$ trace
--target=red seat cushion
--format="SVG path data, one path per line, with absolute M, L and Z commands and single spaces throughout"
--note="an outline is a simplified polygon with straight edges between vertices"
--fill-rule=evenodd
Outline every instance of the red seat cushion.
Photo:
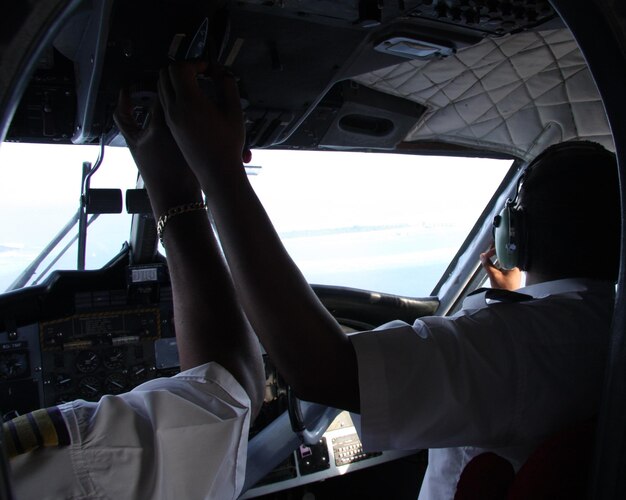
M 571 500 L 586 499 L 591 470 L 596 419 L 591 419 L 556 434 L 542 443 L 529 457 L 516 475 L 512 466 L 506 459 L 494 453 L 484 453 L 473 458 L 465 467 L 460 477 L 454 500 L 552 500 L 561 498 Z
M 503 500 L 506 496 L 508 490 L 514 479 L 514 469 L 510 462 L 502 457 L 494 453 L 488 452 L 475 457 L 467 464 L 462 472 L 457 484 L 457 488 L 454 500 Z
M 561 432 L 550 438 L 537 448 L 517 473 L 506 498 L 510 500 L 534 499 L 538 500 L 564 498 L 571 500 L 587 498 L 587 491 L 590 477 L 594 442 L 595 420 L 589 420 Z

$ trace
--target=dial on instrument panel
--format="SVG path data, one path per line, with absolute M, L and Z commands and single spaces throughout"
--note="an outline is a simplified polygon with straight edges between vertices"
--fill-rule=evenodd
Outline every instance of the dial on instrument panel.
M 80 396 L 87 400 L 94 400 L 98 398 L 101 393 L 101 382 L 97 377 L 93 376 L 85 376 L 79 381 L 78 385 L 78 389 Z
M 89 350 L 85 350 L 79 352 L 76 357 L 75 363 L 76 369 L 82 373 L 93 373 L 98 367 L 100 363 L 100 359 L 97 353 L 93 351 Z
M 125 358 L 125 354 L 124 350 L 118 347 L 113 347 L 104 353 L 102 361 L 104 366 L 108 369 L 119 369 L 123 367 Z
M 147 366 L 142 364 L 137 365 L 133 366 L 129 369 L 130 376 L 133 382 L 133 383 L 137 384 L 142 382 L 146 380 L 150 374 L 150 370 Z
M 66 392 L 74 388 L 74 381 L 72 377 L 68 374 L 59 372 L 54 375 L 54 383 L 55 389 L 59 392 Z
M 9 351 L 0 353 L 0 380 L 19 378 L 27 376 L 29 372 L 29 365 L 27 353 L 20 351 Z
M 124 392 L 126 388 L 127 382 L 126 376 L 120 372 L 116 372 L 108 375 L 104 382 L 104 387 L 105 393 L 110 394 L 118 394 Z

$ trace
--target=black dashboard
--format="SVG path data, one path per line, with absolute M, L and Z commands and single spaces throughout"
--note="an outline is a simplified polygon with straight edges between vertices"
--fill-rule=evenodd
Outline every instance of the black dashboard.
M 0 300 L 2 311 L 3 332 L 0 336 L 0 381 L 3 417 L 80 398 L 89 401 L 96 401 L 104 394 L 118 394 L 154 377 L 171 375 L 178 370 L 171 296 L 165 264 L 135 267 L 127 266 L 121 260 L 106 271 L 63 271 L 54 273 L 45 285 L 6 293 Z
M 5 420 L 39 408 L 52 406 L 77 399 L 96 401 L 105 394 L 123 393 L 152 378 L 171 376 L 179 372 L 172 303 L 172 293 L 165 260 L 136 266 L 129 263 L 129 253 L 126 249 L 106 269 L 90 271 L 55 271 L 44 284 L 6 293 L 0 296 L 0 409 Z M 288 386 L 265 354 L 265 398 L 262 410 L 250 429 L 250 439 L 263 441 L 260 456 L 275 447 L 282 436 L 288 434 L 286 444 L 294 448 L 246 492 L 245 498 L 251 498 L 343 475 L 347 472 L 382 464 L 412 454 L 408 452 L 363 452 L 351 414 L 336 411 L 331 424 L 317 443 L 306 445 L 296 442 L 290 426 L 266 436 L 263 432 L 270 426 L 280 429 L 281 419 L 287 422 Z M 390 319 L 401 318 L 408 320 L 434 311 L 437 304 L 434 299 L 412 299 L 337 287 L 314 286 L 315 291 L 326 306 L 339 320 L 347 332 L 372 328 Z

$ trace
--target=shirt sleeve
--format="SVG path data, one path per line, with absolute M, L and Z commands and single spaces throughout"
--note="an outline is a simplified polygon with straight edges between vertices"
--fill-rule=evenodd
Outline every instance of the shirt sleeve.
M 96 404 L 80 400 L 59 406 L 66 421 L 72 444 L 62 451 L 45 449 L 31 459 L 49 464 L 53 461 L 62 466 L 52 469 L 47 465 L 39 475 L 30 460 L 31 488 L 40 495 L 30 497 L 26 494 L 22 498 L 48 498 L 41 494 L 49 484 L 53 495 L 62 494 L 63 498 L 149 499 L 226 499 L 237 498 L 245 478 L 246 449 L 250 422 L 249 397 L 231 374 L 217 363 L 208 363 L 171 377 L 151 380 L 124 394 L 104 397 Z M 50 474 L 54 471 L 55 475 L 65 474 L 65 479 L 60 482 Z M 74 479 L 68 483 L 67 476 Z
M 361 400 L 363 444 L 370 450 L 439 448 L 466 446 L 493 448 L 518 445 L 549 436 L 565 424 L 586 420 L 597 411 L 607 348 L 613 300 L 607 295 L 587 298 L 584 303 L 578 293 L 560 293 L 543 299 L 518 303 L 497 303 L 478 309 L 461 311 L 451 317 L 421 317 L 412 325 L 394 321 L 380 329 L 350 336 L 357 355 Z
M 516 362 L 511 357 L 506 335 L 492 336 L 488 328 L 473 332 L 464 330 L 458 322 L 429 317 L 429 321 L 417 320 L 413 326 L 397 321 L 384 325 L 378 329 L 350 336 L 357 354 L 361 400 L 361 438 L 366 449 L 370 450 L 442 448 L 452 446 L 494 443 L 506 439 L 514 413 L 515 397 L 506 394 L 515 379 Z

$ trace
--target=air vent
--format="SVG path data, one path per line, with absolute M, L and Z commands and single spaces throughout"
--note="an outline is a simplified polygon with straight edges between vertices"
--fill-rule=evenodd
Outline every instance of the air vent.
M 346 132 L 374 137 L 383 137 L 388 135 L 394 130 L 394 123 L 389 119 L 359 114 L 349 114 L 340 118 L 338 125 L 340 129 Z

